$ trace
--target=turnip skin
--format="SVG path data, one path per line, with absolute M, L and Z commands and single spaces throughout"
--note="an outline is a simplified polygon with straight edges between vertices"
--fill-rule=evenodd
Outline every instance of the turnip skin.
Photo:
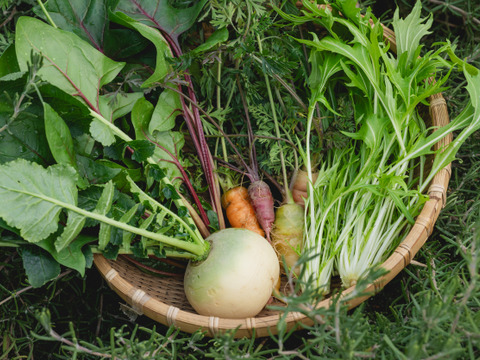
M 254 317 L 262 310 L 270 298 L 279 278 L 280 268 L 276 254 L 271 245 L 261 236 L 249 230 L 233 228 L 229 228 L 210 235 L 206 240 L 210 242 L 210 252 L 205 260 L 198 262 L 190 262 L 187 267 L 184 279 L 184 288 L 187 299 L 195 310 L 202 315 L 226 318 L 241 318 Z

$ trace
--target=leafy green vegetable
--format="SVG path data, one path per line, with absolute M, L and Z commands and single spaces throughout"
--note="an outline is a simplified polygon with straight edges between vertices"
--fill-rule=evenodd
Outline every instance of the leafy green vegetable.
M 38 76 L 56 86 L 72 96 L 78 97 L 90 108 L 98 111 L 99 90 L 102 86 L 111 82 L 123 67 L 125 63 L 118 63 L 106 57 L 75 35 L 52 27 L 37 19 L 22 16 L 17 23 L 16 39 L 15 43 L 18 62 L 21 70 L 25 72 L 32 51 L 41 55 L 44 59 L 44 66 L 38 71 Z
M 104 47 L 105 37 L 108 36 L 108 10 L 116 5 L 117 0 L 111 0 L 103 1 L 95 0 L 86 2 L 80 1 L 73 2 L 65 0 L 55 0 L 46 2 L 45 7 L 50 17 L 58 28 L 72 32 L 84 40 L 90 42 L 97 50 L 102 51 Z M 37 10 L 38 16 L 44 16 L 43 12 Z
M 31 285 L 35 288 L 40 287 L 46 283 L 56 278 L 60 273 L 60 266 L 58 262 L 54 260 L 50 254 L 43 250 L 37 247 L 24 247 L 21 252 L 23 262 L 23 266 L 26 272 L 26 274 Z
M 192 26 L 207 1 L 203 0 L 199 1 L 187 8 L 176 8 L 170 4 L 168 0 L 144 1 L 120 0 L 115 10 L 126 14 L 136 20 L 142 22 L 151 27 L 161 30 L 172 38 L 178 48 L 178 37 Z
M 53 156 L 57 163 L 66 164 L 70 165 L 75 168 L 77 167 L 75 152 L 72 139 L 69 128 L 63 120 L 49 104 L 43 103 L 44 111 L 45 131 L 48 143 Z

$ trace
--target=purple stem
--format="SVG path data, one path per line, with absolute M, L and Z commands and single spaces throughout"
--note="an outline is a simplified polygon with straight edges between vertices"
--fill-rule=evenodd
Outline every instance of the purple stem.
M 175 164 L 181 173 L 182 175 L 182 179 L 185 184 L 190 192 L 193 198 L 195 203 L 199 209 L 202 219 L 207 226 L 209 225 L 209 220 L 207 215 L 190 181 L 189 180 L 188 176 L 183 167 L 178 160 L 178 158 L 173 155 L 170 151 L 155 141 L 149 138 L 143 129 L 142 130 L 143 134 L 145 138 L 156 146 L 164 151 L 173 159 L 168 162 Z
M 191 135 L 201 163 L 203 168 L 209 189 L 212 204 L 219 217 L 222 211 L 217 191 L 215 191 L 216 185 L 214 174 L 213 160 L 208 147 L 203 130 L 199 110 L 194 107 L 192 116 L 186 116 L 187 127 Z M 145 17 L 154 24 L 156 28 L 160 30 L 164 35 L 173 52 L 178 58 L 183 54 L 178 41 L 179 34 L 171 33 L 167 32 L 157 21 L 154 17 L 147 13 L 136 0 L 132 0 L 132 2 Z M 184 76 L 187 83 L 187 89 L 190 98 L 196 102 L 196 97 L 193 88 L 193 83 L 187 71 Z M 189 109 L 183 100 L 181 105 L 184 109 L 184 114 L 189 114 Z

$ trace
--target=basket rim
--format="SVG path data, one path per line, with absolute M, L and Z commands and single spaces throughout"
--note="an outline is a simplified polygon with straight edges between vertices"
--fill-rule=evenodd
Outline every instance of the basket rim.
M 207 336 L 212 337 L 223 332 L 236 329 L 234 337 L 263 337 L 277 333 L 277 324 L 282 313 L 271 315 L 241 319 L 234 319 L 200 315 L 196 313 L 183 310 L 175 306 L 166 304 L 137 287 L 118 273 L 107 259 L 100 254 L 94 254 L 94 264 L 110 287 L 139 314 L 143 314 L 156 321 L 168 326 L 173 325 L 183 331 L 192 333 L 200 329 L 204 330 Z M 376 294 L 409 264 L 430 235 L 441 210 L 445 206 L 448 186 L 451 175 L 451 162 L 434 176 L 427 192 L 429 199 L 424 205 L 414 224 L 405 238 L 394 251 L 380 266 L 389 272 L 366 287 L 363 296 L 346 301 L 349 310 L 354 308 L 370 297 Z M 429 108 L 432 122 L 435 127 L 442 127 L 449 123 L 447 105 L 442 93 L 431 95 Z M 299 312 L 289 312 L 284 319 L 287 325 L 287 331 L 296 327 L 300 329 L 302 325 L 312 326 L 314 320 Z M 396 47 L 395 36 L 392 30 L 382 24 L 384 31 L 384 39 L 390 43 L 392 50 Z M 445 147 L 454 139 L 449 134 L 435 145 L 436 150 Z M 344 299 L 355 290 L 355 285 L 342 291 L 340 299 Z M 329 298 L 317 303 L 317 307 L 328 307 L 333 300 Z

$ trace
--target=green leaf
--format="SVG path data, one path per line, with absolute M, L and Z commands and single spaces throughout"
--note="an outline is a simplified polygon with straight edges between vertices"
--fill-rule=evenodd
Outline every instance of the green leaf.
M 149 126 L 150 121 L 154 110 L 154 106 L 150 102 L 144 98 L 140 98 L 134 105 L 131 115 L 132 123 L 134 127 L 135 133 L 135 138 L 138 140 L 147 140 L 147 133 Z
M 181 104 L 180 95 L 172 90 L 167 89 L 163 91 L 159 97 L 148 126 L 148 130 L 150 134 L 154 134 L 156 131 L 160 132 L 172 130 L 175 125 L 175 119 L 177 115 L 181 113 L 182 106 Z
M 111 167 L 109 162 L 104 160 L 94 160 L 88 157 L 77 155 L 78 173 L 82 176 L 87 179 L 90 184 L 103 184 L 114 178 L 116 176 L 121 172 L 121 168 L 115 168 Z
M 89 108 L 98 112 L 97 105 L 99 91 L 102 86 L 111 82 L 123 67 L 125 63 L 119 63 L 109 59 L 75 34 L 51 27 L 40 20 L 29 17 L 20 17 L 16 25 L 16 36 L 15 40 L 17 57 L 21 71 L 27 70 L 31 52 L 38 53 L 44 57 L 43 65 L 38 73 L 39 77 L 73 96 L 80 98 Z
M 98 201 L 94 212 L 102 215 L 106 215 L 110 210 L 112 206 L 114 197 L 114 189 L 113 182 L 109 181 L 104 187 L 103 191 Z M 101 223 L 99 233 L 99 249 L 103 250 L 110 241 L 111 234 L 112 230 L 112 226 L 105 223 Z
M 54 23 L 60 28 L 74 33 L 84 40 L 92 44 L 97 50 L 102 51 L 105 37 L 108 33 L 108 10 L 116 5 L 118 0 L 98 0 L 80 1 L 58 0 L 50 0 L 46 2 L 45 7 Z M 37 8 L 36 14 L 45 18 L 43 11 Z
M 17 61 L 14 44 L 10 44 L 5 50 L 0 57 L 0 81 L 4 77 L 10 74 L 10 75 L 16 73 L 16 76 L 23 76 L 23 73 L 21 72 Z
M 136 140 L 129 142 L 125 145 L 127 145 L 133 150 L 132 157 L 133 160 L 138 162 L 142 162 L 144 161 L 148 158 L 153 155 L 155 149 L 155 145 L 152 143 L 146 140 Z
M 108 36 L 105 40 L 104 46 L 105 54 L 110 57 L 116 59 L 124 59 L 137 54 L 146 48 L 150 43 L 148 40 L 136 31 L 131 29 L 123 28 L 121 29 L 110 29 Z
M 120 0 L 115 10 L 129 15 L 132 18 L 145 24 L 163 31 L 164 33 L 169 34 L 175 42 L 178 42 L 178 37 L 192 26 L 200 13 L 207 0 L 196 1 L 193 5 L 187 8 L 176 8 L 170 4 L 169 0 L 141 0 L 137 1 L 125 0 Z
M 421 1 L 417 1 L 414 7 L 408 16 L 404 19 L 399 19 L 399 12 L 398 7 L 394 14 L 394 17 L 392 22 L 395 34 L 397 49 L 397 56 L 400 56 L 404 53 L 408 53 L 408 63 L 414 59 L 415 53 L 420 44 L 422 37 L 431 33 L 429 30 L 433 22 L 433 16 L 431 16 L 426 20 L 421 18 L 421 7 L 422 9 Z
M 60 164 L 68 164 L 77 169 L 76 157 L 71 134 L 69 129 L 65 122 L 49 104 L 43 102 L 44 110 L 44 117 L 46 138 L 55 161 Z
M 41 287 L 46 283 L 56 278 L 60 273 L 60 265 L 45 251 L 37 247 L 24 247 L 21 252 L 23 264 L 29 283 L 35 288 Z
M 0 208 L 0 215 L 9 225 L 20 229 L 21 237 L 30 242 L 37 242 L 44 239 L 57 230 L 60 213 L 62 209 L 62 203 L 75 205 L 77 201 L 77 189 L 75 185 L 77 178 L 75 170 L 70 166 L 62 164 L 53 165 L 46 169 L 39 165 L 22 159 L 18 159 L 0 166 L 0 197 L 2 201 Z
M 143 36 L 152 42 L 156 48 L 157 53 L 156 58 L 156 64 L 154 73 L 141 85 L 145 88 L 152 86 L 154 83 L 162 81 L 164 77 L 170 72 L 170 66 L 166 59 L 172 56 L 169 45 L 160 32 L 154 28 L 146 25 L 122 13 L 116 13 L 113 19 L 123 25 L 134 28 L 136 30 Z
M 227 41 L 229 36 L 228 29 L 225 27 L 215 31 L 204 43 L 200 45 L 196 48 L 191 51 L 192 54 L 198 54 L 207 51 L 211 49 L 217 45 L 223 43 Z
M 143 93 L 137 91 L 136 93 L 118 94 L 113 95 L 111 94 L 100 96 L 99 101 L 99 106 L 100 112 L 105 119 L 112 123 L 117 119 L 129 113 L 138 99 L 143 97 Z M 112 145 L 115 141 L 115 135 L 112 129 L 98 119 L 93 119 L 90 125 L 90 132 L 93 137 L 103 145 L 106 146 Z
M 55 241 L 55 251 L 60 252 L 70 245 L 80 233 L 84 226 L 86 221 L 85 217 L 76 213 L 72 211 L 67 211 L 68 216 L 66 225 L 62 233 Z
M 50 253 L 50 254 L 59 264 L 75 270 L 79 272 L 81 276 L 85 276 L 85 269 L 91 266 L 85 254 L 84 248 L 86 244 L 95 241 L 96 239 L 88 236 L 80 235 L 71 243 L 61 251 L 57 250 L 52 236 L 36 244 L 39 246 Z
M 0 132 L 0 164 L 20 158 L 22 158 L 46 165 L 53 160 L 45 135 L 44 121 L 42 120 L 43 114 L 43 108 L 34 103 L 23 111 L 19 113 L 15 121 L 10 123 L 11 117 L 14 111 L 7 94 L 0 94 L 0 128 L 6 127 L 7 131 Z
M 180 158 L 178 155 L 183 147 L 184 143 L 184 137 L 180 132 L 168 131 L 156 131 L 152 135 L 148 129 L 154 110 L 153 105 L 145 99 L 139 99 L 132 110 L 132 122 L 134 126 L 136 138 L 138 140 L 146 140 L 153 141 L 158 144 L 152 157 L 164 171 L 167 177 L 171 179 L 182 176 L 182 175 L 177 166 L 170 162 L 173 160 L 172 155 Z

